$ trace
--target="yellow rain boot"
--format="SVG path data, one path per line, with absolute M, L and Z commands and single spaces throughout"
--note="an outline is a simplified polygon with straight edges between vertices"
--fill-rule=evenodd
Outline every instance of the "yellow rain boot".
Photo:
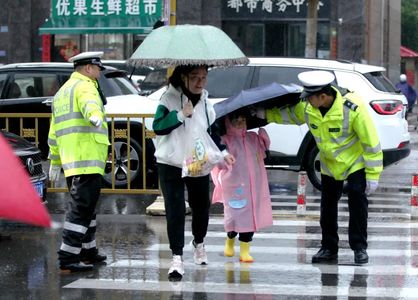
M 234 246 L 235 238 L 230 239 L 228 236 L 225 243 L 224 255 L 228 257 L 230 257 L 234 256 Z
M 253 262 L 253 258 L 249 253 L 250 244 L 245 242 L 240 242 L 240 261 L 243 262 Z

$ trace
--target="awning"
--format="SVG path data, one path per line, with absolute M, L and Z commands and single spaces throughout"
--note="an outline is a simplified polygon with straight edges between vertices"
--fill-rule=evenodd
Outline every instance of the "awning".
M 401 46 L 400 49 L 400 56 L 403 57 L 418 57 L 418 53 L 404 46 Z
M 47 19 L 46 21 L 39 29 L 39 34 L 104 34 L 117 33 L 124 34 L 128 33 L 135 34 L 147 34 L 151 31 L 155 22 L 159 20 L 158 16 L 126 16 L 122 17 L 64 17 Z

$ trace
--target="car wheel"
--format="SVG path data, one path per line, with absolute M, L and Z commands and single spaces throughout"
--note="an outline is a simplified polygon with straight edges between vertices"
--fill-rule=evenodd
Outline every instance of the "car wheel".
M 126 187 L 128 182 L 128 174 L 130 174 L 130 181 L 132 186 L 134 180 L 139 176 L 140 178 L 142 175 L 142 148 L 137 141 L 131 138 L 130 143 L 129 154 L 130 164 L 128 169 L 128 142 L 124 139 L 114 139 L 114 158 L 115 156 L 114 165 L 115 187 Z M 104 180 L 104 184 L 108 187 L 112 187 L 112 162 L 111 147 L 109 147 L 108 158 L 106 162 L 105 171 L 103 178 Z
M 307 175 L 312 185 L 319 190 L 322 191 L 321 177 L 320 168 L 320 164 L 319 151 L 316 145 L 310 149 L 308 154 L 307 159 L 306 169 Z M 348 187 L 347 182 L 344 182 L 343 191 L 344 194 L 346 194 L 348 190 Z
M 308 153 L 306 162 L 305 167 L 307 174 L 308 177 L 312 185 L 319 190 L 322 190 L 321 180 L 320 165 L 319 155 L 319 151 L 316 145 L 314 145 L 314 146 L 310 148 Z

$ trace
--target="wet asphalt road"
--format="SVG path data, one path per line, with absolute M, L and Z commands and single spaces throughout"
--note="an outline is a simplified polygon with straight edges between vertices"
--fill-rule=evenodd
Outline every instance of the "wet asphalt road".
M 410 156 L 399 164 L 386 169 L 382 175 L 378 191 L 369 198 L 369 263 L 362 266 L 353 264 L 353 254 L 347 243 L 348 212 L 346 198 L 343 198 L 339 206 L 340 248 L 338 264 L 311 264 L 311 256 L 320 248 L 319 205 L 319 192 L 308 185 L 306 215 L 296 216 L 296 185 L 297 173 L 279 171 L 269 172 L 272 201 L 275 216 L 274 225 L 256 234 L 251 245 L 251 253 L 256 261 L 251 264 L 239 263 L 238 256 L 228 258 L 223 256 L 224 234 L 222 222 L 222 207 L 216 204 L 212 208 L 208 234 L 205 241 L 209 259 L 208 266 L 194 266 L 190 248 L 186 246 L 184 255 L 186 274 L 181 282 L 168 282 L 167 275 L 171 256 L 165 231 L 165 218 L 160 216 L 149 216 L 145 214 L 146 207 L 153 203 L 155 196 L 118 195 L 103 195 L 99 207 L 97 241 L 101 251 L 108 256 L 107 265 L 96 266 L 95 271 L 73 275 L 60 275 L 57 266 L 57 251 L 60 245 L 61 227 L 67 194 L 49 195 L 47 207 L 54 221 L 54 229 L 45 229 L 7 222 L 0 223 L 0 232 L 4 237 L 0 241 L 0 299 L 320 299 L 324 298 L 337 299 L 357 298 L 378 299 L 418 298 L 418 223 L 409 204 L 411 175 L 418 170 L 418 135 L 411 131 L 413 151 Z M 186 230 L 186 243 L 191 240 L 189 215 Z

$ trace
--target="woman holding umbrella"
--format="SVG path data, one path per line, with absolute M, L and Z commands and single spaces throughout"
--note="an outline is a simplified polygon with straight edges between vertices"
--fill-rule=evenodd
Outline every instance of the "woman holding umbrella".
M 184 243 L 185 213 L 185 206 L 184 187 L 186 186 L 188 193 L 188 200 L 192 213 L 192 230 L 193 238 L 192 243 L 194 250 L 194 263 L 201 265 L 206 265 L 208 261 L 204 246 L 204 240 L 208 227 L 210 203 L 209 194 L 209 175 L 198 177 L 182 177 L 182 167 L 189 126 L 201 127 L 204 134 L 215 120 L 215 113 L 211 104 L 207 101 L 208 93 L 205 89 L 207 77 L 207 65 L 181 65 L 176 67 L 169 81 L 168 89 L 162 96 L 154 118 L 153 129 L 157 135 L 155 155 L 157 159 L 160 184 L 164 198 L 169 242 L 173 257 L 171 266 L 168 272 L 169 279 L 179 279 L 184 275 L 183 259 L 182 259 Z M 224 159 L 227 164 L 234 164 L 235 158 L 225 150 L 225 146 L 219 145 L 220 137 L 212 136 L 224 155 Z

